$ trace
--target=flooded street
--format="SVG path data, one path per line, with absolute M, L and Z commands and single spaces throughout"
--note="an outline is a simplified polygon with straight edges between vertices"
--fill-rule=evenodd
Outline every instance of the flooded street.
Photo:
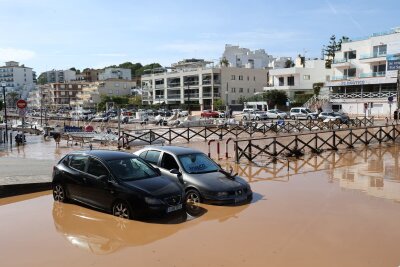
M 400 260 L 397 245 L 400 240 L 400 230 L 398 226 L 400 219 L 400 183 L 399 146 L 382 146 L 375 148 L 336 152 L 326 152 L 316 157 L 310 155 L 298 160 L 288 161 L 284 160 L 262 167 L 243 165 L 233 165 L 234 169 L 249 181 L 254 192 L 254 198 L 251 204 L 231 207 L 203 205 L 189 214 L 181 214 L 160 220 L 142 221 L 127 221 L 77 205 L 54 203 L 50 192 L 0 199 L 0 224 L 1 232 L 0 254 L 3 266 L 118 266 L 122 265 L 151 266 L 400 266 Z

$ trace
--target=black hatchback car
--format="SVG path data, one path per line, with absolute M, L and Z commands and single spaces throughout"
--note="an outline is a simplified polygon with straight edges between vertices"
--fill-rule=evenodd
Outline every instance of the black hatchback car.
M 53 173 L 53 196 L 55 201 L 65 202 L 68 200 L 74 200 L 96 208 L 104 210 L 111 213 L 116 216 L 129 219 L 135 218 L 137 216 L 146 214 L 159 215 L 170 213 L 179 210 L 183 208 L 184 191 L 182 185 L 161 174 L 160 170 L 153 167 L 138 157 L 129 153 L 116 151 L 100 150 L 90 150 L 71 153 L 62 158 L 54 168 Z

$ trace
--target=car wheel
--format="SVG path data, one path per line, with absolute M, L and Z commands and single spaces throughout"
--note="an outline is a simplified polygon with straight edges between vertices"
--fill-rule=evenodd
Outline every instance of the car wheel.
M 243 116 L 243 120 L 247 120 L 247 117 L 245 116 Z
M 186 193 L 185 199 L 187 204 L 197 204 L 201 203 L 201 197 L 200 193 L 196 190 L 194 189 L 190 189 L 192 190 L 188 190 Z
M 291 119 L 294 120 L 297 118 L 293 115 L 292 117 L 291 115 Z
M 281 119 L 281 116 L 277 116 L 277 119 Z
M 64 186 L 60 184 L 55 184 L 53 187 L 53 197 L 55 201 L 61 202 L 65 202 L 67 201 L 66 192 Z
M 126 202 L 122 201 L 118 201 L 114 203 L 112 210 L 112 212 L 114 216 L 126 219 L 130 219 L 134 216 L 131 215 L 133 215 L 129 206 Z
M 312 117 L 310 116 L 307 117 L 308 120 L 312 120 Z
M 256 117 L 256 120 L 259 121 L 260 119 L 260 117 Z

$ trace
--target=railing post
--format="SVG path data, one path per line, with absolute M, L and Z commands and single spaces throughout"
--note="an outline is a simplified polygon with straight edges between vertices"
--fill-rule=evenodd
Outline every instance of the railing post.
M 171 144 L 172 140 L 172 131 L 170 127 L 169 129 L 169 144 Z
M 276 143 L 276 137 L 274 137 L 273 140 L 273 156 L 276 157 L 277 156 Z
M 207 133 L 206 129 L 207 131 L 207 126 L 205 126 L 204 129 L 204 138 L 206 142 L 207 140 Z
M 382 126 L 380 126 L 379 129 L 379 143 L 383 142 L 382 141 Z
M 253 157 L 252 156 L 252 143 L 250 139 L 249 142 L 249 155 L 252 162 Z
M 336 132 L 334 131 L 332 131 L 333 137 L 332 135 L 333 143 L 334 150 L 337 150 L 336 143 Z
M 189 126 L 187 129 L 187 141 L 189 144 L 190 136 L 189 133 L 190 135 L 189 130 Z
M 365 134 L 365 144 L 368 145 L 368 134 L 367 127 L 364 128 Z
M 315 134 L 315 151 L 317 151 L 318 147 L 318 134 Z
M 396 130 L 395 126 L 396 125 L 392 124 L 392 128 L 393 134 L 392 133 L 393 138 L 393 142 L 395 142 L 396 134 L 395 136 Z

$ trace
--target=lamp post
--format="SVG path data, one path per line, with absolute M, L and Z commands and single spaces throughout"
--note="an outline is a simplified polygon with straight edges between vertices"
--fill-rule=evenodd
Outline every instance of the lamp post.
M 7 115 L 7 110 L 6 97 L 6 93 L 5 91 L 6 87 L 6 83 L 4 82 L 2 82 L 1 85 L 3 89 L 4 108 L 4 113 L 5 129 L 6 136 L 5 137 L 5 141 L 8 142 L 8 132 Z

